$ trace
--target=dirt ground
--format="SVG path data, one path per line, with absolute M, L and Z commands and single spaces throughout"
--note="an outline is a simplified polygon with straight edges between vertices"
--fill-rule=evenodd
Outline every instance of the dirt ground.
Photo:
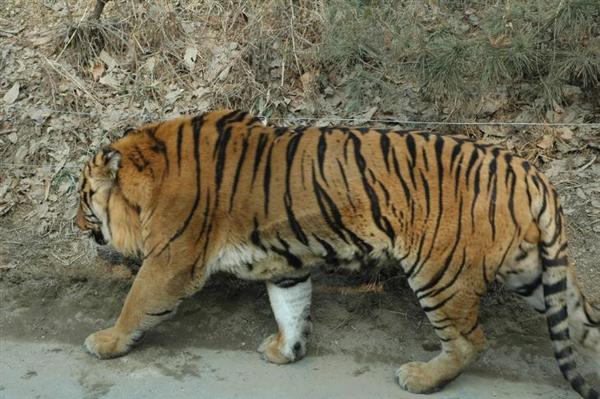
M 456 110 L 423 99 L 413 81 L 397 83 L 398 99 L 388 102 L 366 89 L 361 112 L 351 112 L 346 76 L 310 69 L 303 63 L 318 32 L 312 27 L 319 18 L 303 24 L 301 18 L 315 17 L 312 8 L 298 6 L 294 15 L 285 6 L 270 8 L 260 2 L 189 1 L 164 13 L 161 6 L 144 7 L 145 2 L 110 1 L 106 14 L 112 19 L 107 40 L 128 31 L 128 38 L 95 54 L 84 53 L 85 45 L 67 29 L 84 21 L 82 10 L 88 10 L 91 1 L 39 1 L 8 0 L 0 11 L 0 272 L 0 399 L 48 398 L 203 397 L 209 398 L 296 397 L 336 398 L 349 397 L 412 398 L 393 381 L 394 370 L 405 361 L 430 359 L 440 347 L 435 335 L 402 277 L 388 271 L 373 275 L 332 276 L 322 271 L 315 276 L 314 308 L 315 330 L 306 359 L 291 366 L 273 366 L 262 361 L 254 349 L 276 328 L 263 285 L 220 276 L 183 304 L 177 316 L 148 334 L 141 345 L 127 357 L 101 362 L 84 353 L 82 343 L 87 335 L 114 322 L 135 274 L 136 264 L 95 245 L 73 227 L 79 166 L 93 151 L 141 121 L 227 106 L 246 108 L 286 125 L 308 115 L 317 118 L 310 123 L 324 124 L 354 116 L 352 123 L 374 125 L 370 120 L 392 116 L 417 120 L 450 120 Z M 571 257 L 586 295 L 597 305 L 600 299 L 600 128 L 576 124 L 600 121 L 600 106 L 574 86 L 565 86 L 565 102 L 545 112 L 537 99 L 507 100 L 507 88 L 490 94 L 490 101 L 468 120 L 548 121 L 567 124 L 560 127 L 515 127 L 489 126 L 452 128 L 509 148 L 544 169 L 559 190 L 568 223 Z M 490 341 L 490 349 L 457 380 L 432 398 L 575 398 L 553 359 L 544 319 L 496 284 L 484 301 L 481 320 Z M 599 386 L 591 365 L 581 365 L 584 375 Z M 295 30 L 297 42 L 286 38 L 289 29 Z
M 313 306 L 315 330 L 306 358 L 294 365 L 278 366 L 265 363 L 255 351 L 261 341 L 276 329 L 264 286 L 260 283 L 242 282 L 227 276 L 217 276 L 200 292 L 183 303 L 176 317 L 146 335 L 142 344 L 130 354 L 120 359 L 100 361 L 85 353 L 82 344 L 87 334 L 114 323 L 132 279 L 131 264 L 102 250 L 100 257 L 73 267 L 72 274 L 20 279 L 9 273 L 3 273 L 0 330 L 0 399 L 75 397 L 95 398 L 158 397 L 163 394 L 173 398 L 204 397 L 232 398 L 277 397 L 303 398 L 309 395 L 319 398 L 357 397 L 408 398 L 422 397 L 403 392 L 394 381 L 393 371 L 405 361 L 430 359 L 439 348 L 439 343 L 412 293 L 401 278 L 389 274 L 336 276 L 322 272 L 316 273 Z M 496 285 L 484 301 L 481 320 L 490 341 L 490 349 L 458 379 L 432 398 L 574 398 L 578 397 L 564 381 L 553 358 L 544 319 Z M 579 365 L 585 376 L 597 384 L 592 364 Z M 371 283 L 386 281 L 377 288 Z

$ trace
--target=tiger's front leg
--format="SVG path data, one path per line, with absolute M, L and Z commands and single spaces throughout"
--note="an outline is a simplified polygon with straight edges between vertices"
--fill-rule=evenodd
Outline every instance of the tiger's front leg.
M 180 301 L 185 295 L 185 286 L 189 281 L 189 277 L 172 273 L 172 269 L 163 267 L 157 262 L 144 262 L 128 294 L 119 317 L 113 327 L 94 333 L 87 337 L 84 345 L 88 352 L 102 359 L 121 356 L 127 353 L 141 338 L 144 332 L 164 320 L 173 316 Z
M 310 275 L 302 278 L 293 278 L 280 280 L 276 282 L 267 282 L 267 289 L 271 305 L 278 327 L 278 332 L 265 339 L 258 349 L 266 360 L 278 364 L 283 364 L 299 360 L 305 355 L 307 342 L 312 330 L 312 324 L 310 314 L 311 295 L 312 289 Z

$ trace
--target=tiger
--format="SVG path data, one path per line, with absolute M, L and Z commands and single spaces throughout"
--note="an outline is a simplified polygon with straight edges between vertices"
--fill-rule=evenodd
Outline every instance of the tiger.
M 311 271 L 324 264 L 337 270 L 356 269 L 373 264 L 390 263 L 404 274 L 441 343 L 440 353 L 429 361 L 404 363 L 394 374 L 401 388 L 413 393 L 437 392 L 472 363 L 488 345 L 479 319 L 480 300 L 493 280 L 500 280 L 546 318 L 553 351 L 563 376 L 584 399 L 597 399 L 600 395 L 577 371 L 574 348 L 581 349 L 594 360 L 600 359 L 600 311 L 587 302 L 578 286 L 573 266 L 568 263 L 565 221 L 557 193 L 546 176 L 531 163 L 493 144 L 442 132 L 354 127 L 274 127 L 248 112 L 227 109 L 147 124 L 133 129 L 96 153 L 82 168 L 76 224 L 99 244 L 109 244 L 124 255 L 141 256 L 142 263 L 114 326 L 87 336 L 84 346 L 88 352 L 102 359 L 124 355 L 141 339 L 144 332 L 174 315 L 182 300 L 200 290 L 212 274 L 223 271 L 248 280 L 264 281 L 278 330 L 263 341 L 257 349 L 265 360 L 281 365 L 303 358 L 313 326 L 311 315 Z

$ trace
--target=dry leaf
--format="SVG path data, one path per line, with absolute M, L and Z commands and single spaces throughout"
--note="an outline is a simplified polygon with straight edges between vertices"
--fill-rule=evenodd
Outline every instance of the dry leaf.
M 34 121 L 38 123 L 42 123 L 43 122 L 50 116 L 51 112 L 51 111 L 44 109 L 30 109 L 28 112 L 29 117 Z
M 300 76 L 300 80 L 302 84 L 303 91 L 306 93 L 311 93 L 315 90 L 316 86 L 316 75 L 313 71 L 310 71 L 306 72 Z
M 190 47 L 186 48 L 185 53 L 183 58 L 186 65 L 191 71 L 195 65 L 195 64 L 197 57 L 198 52 L 197 48 L 193 47 Z
M 487 136 L 498 137 L 506 137 L 512 133 L 513 132 L 513 128 L 509 126 L 505 126 L 499 125 L 500 126 L 488 125 L 484 125 L 480 127 L 480 130 L 484 133 L 487 138 Z
M 105 51 L 104 50 L 100 53 L 99 57 L 104 63 L 107 67 L 108 71 L 110 71 L 115 68 L 118 64 L 114 58 Z
M 165 100 L 166 104 L 171 105 L 174 103 L 183 91 L 184 90 L 180 89 L 175 88 L 165 95 Z
M 102 76 L 99 80 L 100 83 L 114 88 L 117 89 L 120 87 L 120 83 L 112 74 L 109 74 Z
M 511 41 L 509 37 L 503 34 L 500 35 L 496 37 L 491 37 L 490 36 L 489 41 L 492 47 L 497 48 L 504 48 L 510 45 Z
M 3 98 L 4 102 L 7 104 L 11 104 L 15 102 L 18 97 L 20 88 L 20 85 L 17 81 L 5 94 Z
M 571 140 L 574 136 L 574 134 L 572 130 L 568 128 L 564 127 L 560 129 L 561 133 L 561 138 L 562 138 L 566 140 Z
M 543 136 L 543 137 L 537 144 L 538 147 L 544 149 L 548 149 L 553 147 L 554 143 L 554 139 L 552 135 L 548 134 L 547 134 Z
M 52 35 L 46 34 L 48 35 L 39 36 L 31 38 L 30 41 L 32 45 L 36 47 L 44 45 L 50 42 L 54 39 Z
M 96 82 L 101 78 L 105 71 L 105 68 L 103 63 L 96 63 L 92 68 L 92 76 L 94 81 Z
M 143 67 L 148 73 L 152 74 L 156 65 L 157 61 L 156 56 L 153 56 L 149 58 L 143 66 Z

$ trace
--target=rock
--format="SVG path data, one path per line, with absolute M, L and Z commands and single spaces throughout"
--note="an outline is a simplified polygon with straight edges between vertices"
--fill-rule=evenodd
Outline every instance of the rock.
M 13 84 L 13 85 L 5 94 L 3 98 L 5 104 L 11 104 L 15 102 L 18 97 L 20 88 L 20 84 L 17 82 Z

